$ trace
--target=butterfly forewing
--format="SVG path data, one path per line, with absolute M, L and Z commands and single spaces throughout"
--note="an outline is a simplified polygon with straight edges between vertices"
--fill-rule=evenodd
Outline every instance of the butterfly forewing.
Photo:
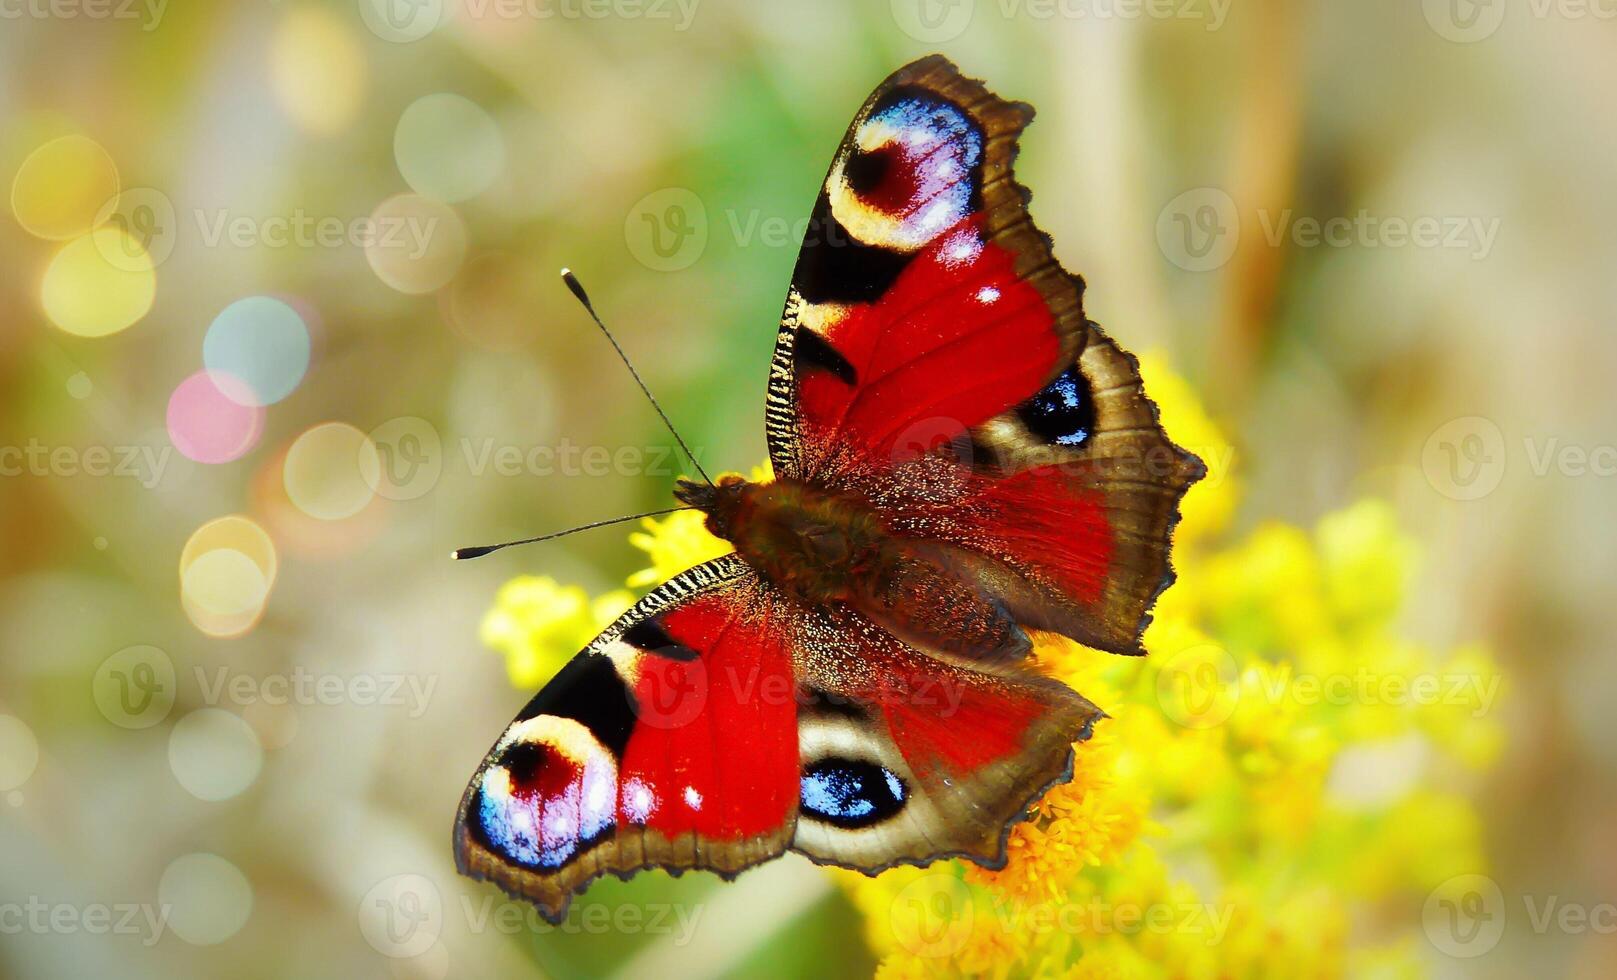
M 1071 749 L 1103 715 L 1092 703 L 1025 664 L 1022 629 L 1048 629 L 1110 651 L 1137 652 L 1151 602 L 1171 578 L 1167 546 L 1182 494 L 1202 473 L 1199 461 L 1167 440 L 1133 361 L 1082 314 L 1083 281 L 1062 269 L 1027 212 L 1028 195 L 1011 174 L 1019 134 L 1033 116 L 933 55 L 895 72 L 860 108 L 820 189 L 780 326 L 766 394 L 766 431 L 775 474 L 798 485 L 860 502 L 911 556 L 933 556 L 929 568 L 995 623 L 1009 624 L 1007 643 L 931 644 L 952 628 L 942 600 L 868 617 L 844 602 L 804 603 L 734 554 L 694 567 L 651 593 L 580 653 L 518 716 L 487 756 L 464 795 L 455 835 L 460 869 L 534 901 L 554 921 L 592 877 L 650 867 L 709 869 L 728 876 L 792 847 L 816 860 L 868 871 L 959 854 L 990 866 L 1004 862 L 1006 830 L 1048 786 L 1070 775 Z

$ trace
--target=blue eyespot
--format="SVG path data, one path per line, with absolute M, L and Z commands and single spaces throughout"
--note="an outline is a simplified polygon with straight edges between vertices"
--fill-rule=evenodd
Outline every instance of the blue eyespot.
M 903 782 L 895 773 L 871 762 L 829 757 L 813 763 L 802 772 L 800 809 L 807 815 L 837 826 L 853 828 L 867 826 L 886 819 L 901 810 L 908 794 Z
M 1070 447 L 1079 447 L 1089 440 L 1095 425 L 1095 410 L 1088 383 L 1074 364 L 1017 409 L 1017 414 L 1031 433 L 1049 443 Z

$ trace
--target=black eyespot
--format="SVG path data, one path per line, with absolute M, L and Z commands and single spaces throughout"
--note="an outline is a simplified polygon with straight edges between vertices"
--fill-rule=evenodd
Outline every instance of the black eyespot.
M 1016 409 L 1017 415 L 1033 434 L 1048 443 L 1071 447 L 1082 446 L 1090 437 L 1095 427 L 1095 409 L 1088 384 L 1076 364 L 1069 368 Z
M 849 187 L 857 194 L 863 196 L 880 186 L 888 171 L 893 159 L 893 151 L 886 147 L 873 151 L 865 151 L 856 147 L 850 154 L 845 164 L 843 173 Z
M 827 757 L 805 768 L 801 777 L 800 806 L 805 814 L 836 826 L 850 828 L 864 827 L 887 819 L 903 808 L 908 792 L 901 779 L 889 770 L 867 761 Z

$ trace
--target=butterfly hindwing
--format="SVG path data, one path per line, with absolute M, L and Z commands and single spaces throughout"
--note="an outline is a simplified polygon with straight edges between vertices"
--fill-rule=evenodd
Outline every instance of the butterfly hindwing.
M 896 531 L 945 540 L 980 555 L 989 563 L 972 570 L 1025 625 L 1051 630 L 1103 649 L 1137 653 L 1148 607 L 1171 577 L 1167 546 L 1181 496 L 1203 471 L 1199 460 L 1170 443 L 1140 383 L 1135 362 L 1082 314 L 1083 280 L 1063 270 L 1027 211 L 1028 194 L 1011 172 L 1019 134 L 1033 116 L 1029 106 L 1000 99 L 937 55 L 908 65 L 880 85 L 853 120 L 820 191 L 782 318 L 766 401 L 766 428 L 776 473 L 862 494 L 887 513 Z
M 1007 830 L 1048 787 L 1071 777 L 1072 743 L 1086 739 L 1102 712 L 1069 688 L 1022 668 L 1005 665 L 971 667 L 941 661 L 903 643 L 853 611 L 843 608 L 812 612 L 801 620 L 799 648 L 801 797 L 793 848 L 820 863 L 849 867 L 872 874 L 898 863 L 925 864 L 943 857 L 960 856 L 994 868 L 1004 864 Z
M 497 883 L 510 894 L 532 900 L 552 921 L 560 921 L 574 892 L 602 873 L 627 874 L 646 867 L 706 869 L 729 875 L 781 853 L 791 841 L 799 786 L 791 658 L 778 599 L 746 564 L 731 554 L 688 570 L 646 596 L 571 661 L 513 721 L 482 763 L 464 794 L 455 831 L 456 858 L 462 873 Z

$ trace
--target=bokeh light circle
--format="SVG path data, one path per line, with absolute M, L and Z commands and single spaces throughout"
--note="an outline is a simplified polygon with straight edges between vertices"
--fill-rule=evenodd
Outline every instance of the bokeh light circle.
M 12 185 L 11 206 L 18 223 L 33 235 L 50 240 L 67 240 L 85 234 L 98 225 L 98 217 L 106 203 L 116 198 L 119 192 L 119 177 L 116 165 L 101 144 L 83 135 L 68 135 L 47 142 L 32 152 L 19 167 Z
M 253 729 L 262 748 L 272 751 L 284 747 L 293 740 L 299 728 L 298 710 L 291 703 L 273 703 L 259 699 L 244 707 L 242 717 Z
M 467 233 L 463 222 L 454 209 L 445 204 L 414 194 L 400 194 L 383 201 L 372 214 L 374 238 L 364 246 L 367 261 L 379 279 L 392 288 L 407 294 L 423 294 L 436 291 L 452 279 L 464 260 L 467 248 Z
M 39 749 L 37 740 L 31 728 L 20 719 L 10 715 L 0 715 L 0 792 L 8 792 L 22 786 L 32 775 L 37 767 L 39 759 Z
M 251 399 L 246 385 L 227 375 L 204 370 L 191 375 L 179 384 L 170 397 L 166 419 L 169 439 L 180 453 L 193 461 L 209 464 L 220 464 L 240 458 L 256 445 L 263 431 L 265 412 L 263 408 L 244 404 Z
M 183 593 L 204 612 L 223 617 L 239 616 L 261 608 L 267 598 L 268 582 L 259 566 L 246 554 L 231 548 L 216 548 L 201 555 L 189 565 L 182 577 Z
M 311 427 L 299 436 L 288 450 L 283 467 L 283 482 L 288 497 L 295 506 L 308 516 L 327 521 L 343 520 L 360 512 L 371 502 L 380 479 L 380 456 L 367 434 L 347 423 L 329 422 Z
M 87 399 L 93 392 L 93 383 L 85 372 L 79 371 L 70 376 L 67 380 L 65 386 L 68 394 L 78 400 Z
M 262 615 L 277 574 L 278 560 L 275 547 L 267 532 L 251 519 L 236 514 L 208 522 L 192 534 L 181 553 L 179 569 L 182 604 L 192 623 L 207 635 L 224 638 L 241 635 L 251 629 Z
M 252 727 L 234 713 L 217 708 L 203 708 L 191 712 L 178 721 L 171 732 L 168 751 L 170 768 L 180 785 L 198 799 L 214 802 L 230 799 L 247 789 L 257 779 L 262 763 L 262 748 Z
M 356 116 L 364 99 L 368 72 L 364 52 L 344 20 L 325 8 L 303 6 L 290 9 L 276 27 L 270 50 L 270 65 L 274 93 L 281 108 L 301 129 L 321 136 L 342 132 Z
M 161 876 L 158 891 L 159 905 L 170 910 L 168 927 L 185 942 L 195 945 L 214 945 L 233 937 L 246 923 L 253 908 L 253 891 L 247 878 L 234 864 L 215 854 L 199 852 L 182 856 L 169 864 Z
M 419 98 L 403 111 L 396 128 L 394 142 L 395 161 L 406 182 L 419 194 L 446 203 L 460 202 L 484 192 L 499 176 L 505 165 L 505 146 L 497 124 L 483 109 L 464 97 L 448 93 L 436 93 Z
M 41 303 L 49 320 L 62 330 L 79 336 L 100 337 L 121 331 L 143 318 L 155 299 L 156 281 L 153 264 L 141 245 L 124 230 L 110 224 L 73 240 L 58 251 L 49 264 L 41 284 Z M 118 262 L 108 260 L 109 253 L 124 257 Z
M 210 372 L 240 380 L 245 387 L 219 384 L 223 393 L 246 406 L 261 406 L 279 402 L 292 393 L 303 378 L 309 366 L 311 347 L 309 331 L 301 316 L 288 303 L 266 296 L 253 296 L 236 301 L 224 309 L 209 326 L 204 340 L 203 361 Z

